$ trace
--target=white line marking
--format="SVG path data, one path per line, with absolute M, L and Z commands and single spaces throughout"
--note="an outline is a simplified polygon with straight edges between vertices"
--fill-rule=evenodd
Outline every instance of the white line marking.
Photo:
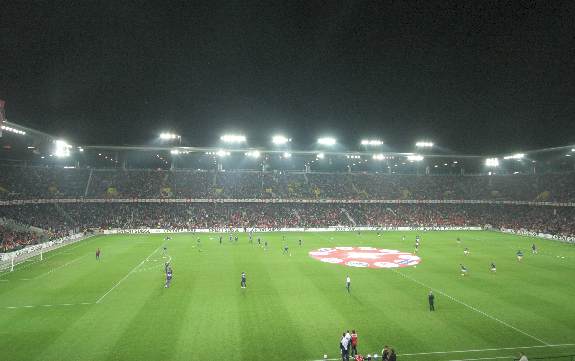
M 498 357 L 491 357 L 479 358 L 465 359 L 461 359 L 447 360 L 450 361 L 473 361 L 486 360 L 505 359 L 510 360 L 510 359 L 514 360 L 516 358 L 513 356 L 500 356 Z
M 432 352 L 414 353 L 397 354 L 397 356 L 403 357 L 410 356 L 435 355 L 442 354 L 463 353 L 484 352 L 491 351 L 514 350 L 526 349 L 541 348 L 566 347 L 564 346 L 575 346 L 575 343 L 569 343 L 565 344 L 542 345 L 528 346 L 513 347 L 495 348 L 475 349 L 463 350 L 441 351 Z M 478 360 L 495 359 L 493 358 L 482 358 L 478 359 L 466 359 L 448 360 L 451 361 L 467 361 Z M 314 361 L 337 361 L 342 359 L 340 358 L 330 358 L 326 359 L 311 360 Z M 504 358 L 510 358 L 509 356 Z
M 518 327 L 513 326 L 508 323 L 486 313 L 478 309 L 443 292 L 441 290 L 435 289 L 419 281 L 396 270 L 390 269 L 394 272 L 400 275 L 405 278 L 410 280 L 428 289 L 430 289 L 450 299 L 455 302 L 460 304 L 472 310 L 481 314 L 486 317 L 498 322 L 505 326 L 514 330 L 539 342 L 545 345 L 550 346 L 550 344 L 534 336 L 529 334 L 524 331 L 517 328 Z
M 560 347 L 571 346 L 575 346 L 575 343 L 568 344 L 543 345 L 527 346 L 513 347 L 495 348 L 475 349 L 463 350 L 441 351 L 432 352 L 416 353 L 409 353 L 397 355 L 400 356 L 411 356 L 430 355 L 441 354 L 464 353 L 468 353 L 481 352 L 494 351 L 511 350 L 526 349 L 539 348 Z
M 51 304 L 33 305 L 13 306 L 8 306 L 0 307 L 0 308 L 13 309 L 29 308 L 48 307 L 71 306 L 84 305 L 92 305 L 96 303 L 82 302 L 84 303 L 77 303 L 73 304 L 69 303 L 57 304 Z
M 32 279 L 35 279 L 33 280 L 38 279 L 50 274 L 55 271 L 65 267 L 76 262 L 81 259 L 87 256 L 87 254 L 86 254 L 64 264 L 55 268 L 51 269 L 51 270 L 37 276 Z
M 103 295 L 96 301 L 96 304 L 100 303 L 105 297 L 117 287 L 126 279 L 133 273 L 143 264 L 154 254 L 162 247 L 160 246 L 151 253 L 147 258 L 143 260 L 137 265 L 127 274 L 121 279 L 111 288 Z

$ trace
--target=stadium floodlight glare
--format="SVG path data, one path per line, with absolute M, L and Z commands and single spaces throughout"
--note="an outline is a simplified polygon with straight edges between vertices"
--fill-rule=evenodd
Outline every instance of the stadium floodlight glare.
M 416 147 L 421 148 L 430 148 L 434 146 L 434 143 L 426 141 L 418 141 L 420 142 L 416 142 Z
M 2 124 L 1 129 L 6 131 L 12 133 L 19 135 L 26 135 L 26 132 L 9 126 L 3 125 Z
M 417 161 L 421 161 L 425 158 L 421 155 L 420 155 L 414 154 L 416 155 L 409 155 L 407 156 L 407 160 L 411 162 Z
M 216 155 L 220 157 L 230 156 L 230 152 L 222 150 L 220 150 L 216 152 Z
M 261 154 L 260 153 L 259 151 L 255 150 L 247 152 L 246 151 L 245 155 L 252 158 L 259 158 Z
M 372 159 L 375 160 L 385 160 L 386 158 L 384 154 L 373 154 Z
M 169 152 L 173 155 L 177 155 L 180 154 L 180 151 L 177 149 L 173 149 Z
M 180 136 L 174 133 L 167 132 L 164 132 L 160 133 L 160 139 L 163 140 L 172 140 L 179 139 L 180 137 Z
M 520 153 L 504 157 L 504 160 L 515 159 L 519 160 L 524 158 L 525 154 L 521 153 Z
M 383 141 L 376 139 L 365 139 L 361 141 L 361 145 L 366 146 L 379 146 L 383 145 Z
M 292 154 L 291 156 L 291 153 L 287 152 L 284 152 L 283 155 L 283 157 L 287 159 L 287 158 L 291 158 Z
M 246 137 L 242 135 L 239 135 L 227 134 L 220 137 L 220 140 L 226 143 L 242 143 L 246 142 Z
M 272 138 L 272 143 L 276 145 L 284 145 L 291 141 L 292 140 L 282 135 L 274 135 Z
M 70 145 L 66 142 L 62 140 L 55 140 L 54 142 L 55 146 L 54 155 L 59 158 L 68 157 L 70 154 L 71 145 Z
M 499 165 L 499 159 L 497 158 L 487 158 L 485 161 L 485 165 L 488 167 L 498 167 Z
M 322 137 L 324 138 L 319 138 L 317 142 L 321 145 L 323 145 L 332 146 L 336 144 L 336 140 L 335 138 L 327 137 Z
M 325 156 L 324 153 L 318 153 L 316 157 L 318 158 L 316 159 L 324 159 Z

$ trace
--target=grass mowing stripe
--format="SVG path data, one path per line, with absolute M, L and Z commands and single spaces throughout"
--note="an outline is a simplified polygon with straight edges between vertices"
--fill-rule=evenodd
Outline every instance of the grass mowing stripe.
M 135 271 L 143 264 L 154 254 L 163 246 L 160 246 L 154 250 L 148 257 L 143 260 L 137 265 L 126 275 L 121 279 L 111 288 L 103 295 L 96 301 L 96 304 L 100 303 L 103 299 L 117 287 Z
M 439 290 L 429 286 L 419 281 L 396 270 L 390 269 L 395 273 L 401 275 L 401 276 L 426 288 L 434 291 L 450 299 L 455 302 L 460 304 L 493 320 L 498 322 L 507 327 L 512 329 L 541 343 L 547 346 L 551 345 L 550 344 L 534 336 L 529 334 L 506 322 L 501 320 L 478 309 L 477 308 L 455 298 Z

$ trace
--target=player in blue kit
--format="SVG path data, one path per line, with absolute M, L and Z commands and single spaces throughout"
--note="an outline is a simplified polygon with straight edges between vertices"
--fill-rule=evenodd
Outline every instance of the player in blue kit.
M 173 272 L 171 268 L 171 267 L 168 266 L 166 272 L 166 279 L 165 288 L 169 288 L 171 283 Z

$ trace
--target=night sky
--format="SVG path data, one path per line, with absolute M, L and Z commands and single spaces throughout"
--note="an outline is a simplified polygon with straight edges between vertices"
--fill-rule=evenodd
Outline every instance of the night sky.
M 332 135 L 355 149 L 363 136 L 381 137 L 392 150 L 409 151 L 416 140 L 429 137 L 447 151 L 480 154 L 507 152 L 575 143 L 575 1 L 512 2 L 508 1 L 280 1 L 205 1 L 169 1 L 157 6 L 133 1 L 74 1 L 13 1 L 3 4 L 0 13 L 0 98 L 6 100 L 7 119 L 85 144 L 149 144 L 163 129 L 172 129 L 183 135 L 185 144 L 211 147 L 223 132 L 236 130 L 246 134 L 253 144 L 266 145 L 271 134 L 280 131 L 294 138 L 294 147 L 309 149 L 319 135 Z

